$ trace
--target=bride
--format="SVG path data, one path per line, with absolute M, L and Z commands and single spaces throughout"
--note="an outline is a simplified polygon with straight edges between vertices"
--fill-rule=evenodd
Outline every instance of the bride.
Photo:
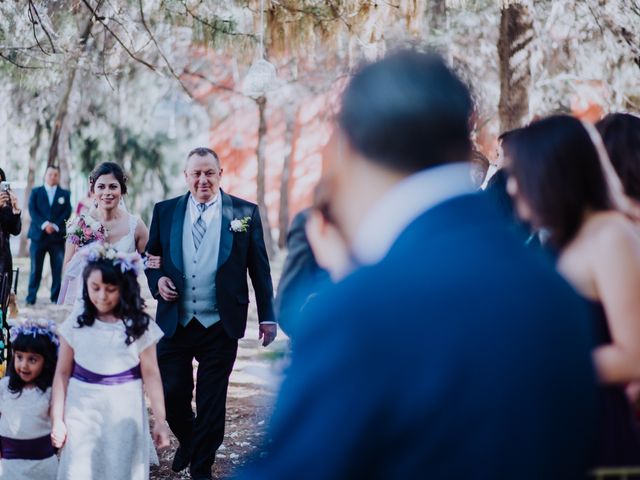
M 104 241 L 120 252 L 130 253 L 137 252 L 142 255 L 148 241 L 149 232 L 143 221 L 138 217 L 131 214 L 121 206 L 121 197 L 127 193 L 126 178 L 122 169 L 118 164 L 111 162 L 103 162 L 94 169 L 89 176 L 90 194 L 94 202 L 94 208 L 80 218 L 87 224 L 101 226 L 104 233 Z M 77 298 L 81 298 L 82 270 L 85 261 L 75 254 L 82 248 L 79 243 L 71 241 L 69 235 L 65 248 L 65 255 L 63 264 L 64 276 L 60 295 L 58 300 L 59 304 L 74 304 Z M 147 268 L 160 268 L 160 257 L 148 255 L 146 263 Z

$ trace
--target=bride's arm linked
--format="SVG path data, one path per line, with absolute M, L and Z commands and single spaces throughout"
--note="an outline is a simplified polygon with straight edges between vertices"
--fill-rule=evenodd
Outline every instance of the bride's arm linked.
M 149 237 L 149 231 L 146 226 L 144 222 L 139 218 L 136 226 L 135 235 L 135 239 L 136 249 L 140 254 L 144 254 L 146 248 L 148 243 Z M 146 256 L 146 268 L 155 269 L 161 268 L 161 258 L 162 257 L 150 254 L 147 251 Z
M 154 298 L 158 299 L 161 298 L 168 302 L 177 300 L 179 295 L 172 281 L 167 275 L 161 262 L 159 268 L 148 268 L 145 270 L 148 280 L 149 287 Z M 163 252 L 160 240 L 159 227 L 159 221 L 160 215 L 158 212 L 158 203 L 154 208 L 149 234 L 149 241 L 146 247 L 147 255 L 151 254 L 162 257 Z

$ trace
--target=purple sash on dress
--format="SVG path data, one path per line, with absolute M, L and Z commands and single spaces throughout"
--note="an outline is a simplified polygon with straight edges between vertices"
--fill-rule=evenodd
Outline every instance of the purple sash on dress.
M 42 437 L 33 439 L 16 439 L 0 436 L 0 450 L 3 459 L 43 460 L 55 455 L 56 451 L 52 445 L 50 434 Z
M 104 375 L 96 373 L 86 369 L 74 362 L 72 377 L 80 381 L 93 384 L 110 385 L 117 385 L 140 379 L 142 378 L 140 365 L 139 364 L 132 368 L 123 372 L 109 375 Z

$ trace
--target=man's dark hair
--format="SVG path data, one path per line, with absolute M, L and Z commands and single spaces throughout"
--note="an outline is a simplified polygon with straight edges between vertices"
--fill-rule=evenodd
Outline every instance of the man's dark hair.
M 640 118 L 630 114 L 620 113 L 608 114 L 595 125 L 602 137 L 611 161 L 624 187 L 625 193 L 634 199 L 640 202 Z
M 4 170 L 0 168 L 0 181 L 6 181 L 6 176 Z
M 187 154 L 187 159 L 188 159 L 194 155 L 196 155 L 202 157 L 209 155 L 212 155 L 216 160 L 219 164 L 219 158 L 215 151 L 209 148 L 205 147 L 197 147 L 190 151 L 188 155 Z
M 438 55 L 406 50 L 393 54 L 378 62 L 365 66 L 353 77 L 344 94 L 338 122 L 353 148 L 368 159 L 393 170 L 411 173 L 433 166 L 453 162 L 467 161 L 471 150 L 469 119 L 472 112 L 473 104 L 468 88 Z
M 518 185 L 519 194 L 532 210 L 535 227 L 545 227 L 551 231 L 550 244 L 560 250 L 574 238 L 583 222 L 585 211 L 601 211 L 611 209 L 611 203 L 608 188 L 601 165 L 598 153 L 587 130 L 578 119 L 563 114 L 535 122 L 527 127 L 512 131 L 503 146 L 510 174 L 514 175 Z
M 45 170 L 51 169 L 58 170 L 56 171 L 60 172 L 60 167 L 56 165 L 47 165 L 46 169 Z

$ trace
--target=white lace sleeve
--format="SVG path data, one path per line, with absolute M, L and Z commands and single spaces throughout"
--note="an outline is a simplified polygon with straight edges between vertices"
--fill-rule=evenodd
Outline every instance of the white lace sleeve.
M 164 334 L 158 326 L 155 321 L 150 321 L 149 327 L 147 331 L 140 337 L 135 341 L 135 343 L 138 354 L 140 354 L 150 346 L 155 345 L 161 338 Z

